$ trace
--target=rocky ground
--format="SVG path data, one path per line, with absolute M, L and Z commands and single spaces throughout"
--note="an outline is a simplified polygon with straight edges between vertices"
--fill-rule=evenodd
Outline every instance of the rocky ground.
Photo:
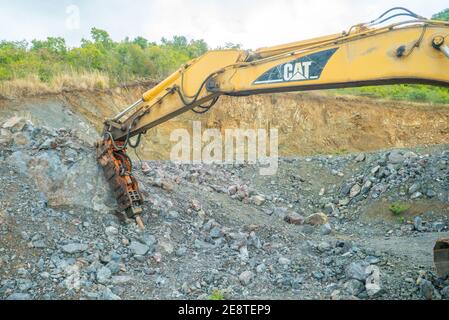
M 278 174 L 270 177 L 259 176 L 259 167 L 250 165 L 179 165 L 168 162 L 147 162 L 140 171 L 142 163 L 136 162 L 136 173 L 146 198 L 144 214 L 145 230 L 140 230 L 133 221 L 124 221 L 114 213 L 114 202 L 95 162 L 93 146 L 82 139 L 79 131 L 39 127 L 18 117 L 0 123 L 0 299 L 340 299 L 449 299 L 449 280 L 438 279 L 433 266 L 432 248 L 436 239 L 449 236 L 449 145 L 346 155 L 285 158 L 280 160 Z M 391 204 L 400 204 L 407 209 L 396 216 L 390 210 Z

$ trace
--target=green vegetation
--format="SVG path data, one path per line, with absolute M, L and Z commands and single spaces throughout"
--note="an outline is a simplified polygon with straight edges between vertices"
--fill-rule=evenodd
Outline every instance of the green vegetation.
M 432 16 L 432 19 L 436 20 L 449 21 L 449 8 L 448 8 Z
M 174 71 L 184 63 L 202 54 L 208 50 L 207 44 L 202 40 L 194 40 L 188 41 L 185 37 L 175 36 L 172 40 L 162 39 L 160 44 L 153 43 L 142 37 L 138 37 L 134 40 L 126 39 L 120 42 L 114 42 L 106 31 L 94 28 L 91 32 L 91 40 L 83 39 L 79 48 L 68 48 L 64 39 L 51 37 L 46 40 L 34 40 L 30 43 L 23 41 L 14 42 L 0 41 L 0 81 L 8 81 L 27 78 L 31 75 L 37 76 L 41 82 L 47 83 L 60 74 L 65 74 L 99 72 L 106 75 L 116 84 L 138 79 L 155 79 L 163 77 Z
M 343 148 L 341 149 L 339 149 L 335 150 L 334 154 L 338 156 L 341 156 L 346 155 L 350 152 L 349 151 Z
M 222 291 L 218 290 L 214 290 L 210 296 L 209 295 L 209 300 L 216 301 L 220 301 L 224 300 L 224 295 Z
M 394 100 L 403 100 L 419 102 L 427 102 L 444 104 L 449 103 L 449 91 L 447 88 L 427 85 L 410 85 L 403 84 L 399 85 L 374 86 L 355 88 L 336 89 L 335 93 L 363 96 L 375 98 Z
M 406 204 L 397 202 L 392 204 L 391 205 L 389 208 L 392 213 L 396 216 L 398 216 L 406 212 L 410 209 L 410 206 Z
M 128 38 L 118 42 L 112 40 L 108 32 L 97 28 L 92 28 L 90 39 L 82 39 L 80 47 L 70 48 L 66 45 L 65 39 L 57 37 L 49 37 L 45 40 L 34 40 L 29 43 L 25 41 L 0 41 L 0 96 L 12 98 L 25 95 L 32 95 L 42 93 L 54 93 L 69 89 L 93 90 L 106 88 L 138 80 L 158 80 L 165 77 L 188 61 L 205 53 L 208 49 L 207 43 L 203 40 L 189 40 L 182 36 L 175 36 L 170 40 L 164 38 L 158 43 L 150 41 L 142 37 L 138 37 L 132 40 Z M 445 88 L 421 85 L 393 85 L 332 90 L 338 94 L 347 94 L 363 96 L 374 98 L 439 103 L 445 104 L 449 102 L 449 90 Z M 449 8 L 433 16 L 434 19 L 449 20 Z M 226 43 L 222 48 L 240 48 L 240 44 Z

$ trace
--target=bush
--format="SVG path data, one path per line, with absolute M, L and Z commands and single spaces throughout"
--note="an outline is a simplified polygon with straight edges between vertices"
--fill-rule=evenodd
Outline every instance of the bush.
M 342 94 L 358 95 L 373 98 L 413 101 L 445 104 L 449 103 L 449 90 L 446 88 L 436 86 L 424 85 L 410 85 L 402 84 L 400 85 L 372 86 L 357 88 L 350 88 L 333 90 L 337 93 Z
M 222 291 L 218 290 L 214 290 L 211 295 L 210 294 L 209 300 L 218 301 L 224 300 L 224 295 Z
M 42 83 L 49 83 L 65 74 L 70 78 L 74 73 L 95 75 L 100 73 L 109 77 L 113 83 L 122 83 L 135 80 L 163 78 L 177 69 L 186 62 L 205 53 L 209 48 L 203 40 L 194 40 L 188 41 L 186 37 L 176 36 L 171 40 L 163 39 L 160 44 L 152 43 L 142 37 L 138 37 L 132 41 L 126 39 L 120 42 L 114 42 L 106 31 L 94 28 L 91 32 L 91 39 L 83 39 L 80 47 L 72 48 L 67 48 L 65 39 L 49 37 L 45 40 L 34 40 L 30 43 L 24 42 L 0 41 L 0 81 L 14 81 L 20 79 L 26 79 L 36 76 Z M 104 81 L 96 82 L 96 88 L 104 87 Z
M 434 15 L 433 14 L 432 19 L 436 20 L 440 20 L 449 21 L 449 9 L 446 9 Z
M 389 208 L 392 213 L 397 216 L 402 214 L 408 211 L 410 208 L 411 207 L 406 204 L 402 203 L 392 203 Z

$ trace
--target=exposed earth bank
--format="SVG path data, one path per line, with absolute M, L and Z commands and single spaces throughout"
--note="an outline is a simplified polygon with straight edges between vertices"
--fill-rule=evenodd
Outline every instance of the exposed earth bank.
M 334 96 L 319 92 L 240 97 L 222 97 L 217 105 L 208 114 L 196 115 L 192 112 L 184 114 L 148 132 L 140 149 L 141 156 L 148 160 L 169 160 L 171 148 L 176 144 L 170 141 L 170 135 L 174 129 L 186 129 L 192 134 L 192 121 L 200 121 L 203 129 L 213 128 L 222 130 L 237 128 L 270 129 L 276 127 L 279 131 L 279 152 L 282 157 L 301 155 L 334 154 L 353 152 L 373 151 L 382 149 L 412 147 L 424 144 L 443 144 L 449 142 L 449 106 L 373 100 L 359 97 Z M 77 129 L 82 139 L 92 144 L 98 137 L 97 132 L 102 132 L 104 119 L 111 117 L 139 98 L 152 84 L 143 85 L 106 91 L 82 92 L 68 92 L 57 95 L 50 95 L 20 100 L 0 100 L 0 117 L 5 119 L 17 115 L 30 120 L 37 125 L 42 125 L 58 129 L 63 128 Z

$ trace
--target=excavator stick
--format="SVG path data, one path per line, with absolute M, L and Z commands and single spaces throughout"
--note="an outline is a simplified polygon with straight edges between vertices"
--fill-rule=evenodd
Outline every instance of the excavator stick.
M 437 271 L 438 276 L 443 279 L 449 277 L 449 238 L 445 239 L 442 239 L 438 240 L 434 248 L 434 261 Z
M 110 137 L 96 144 L 97 152 L 97 159 L 104 171 L 105 176 L 111 187 L 117 201 L 119 210 L 126 213 L 127 217 L 131 219 L 136 219 L 137 223 L 142 227 L 142 222 L 140 217 L 142 213 L 143 198 L 138 186 L 138 182 L 132 174 L 132 162 L 126 153 L 126 149 L 124 146 L 124 142 L 114 141 Z

